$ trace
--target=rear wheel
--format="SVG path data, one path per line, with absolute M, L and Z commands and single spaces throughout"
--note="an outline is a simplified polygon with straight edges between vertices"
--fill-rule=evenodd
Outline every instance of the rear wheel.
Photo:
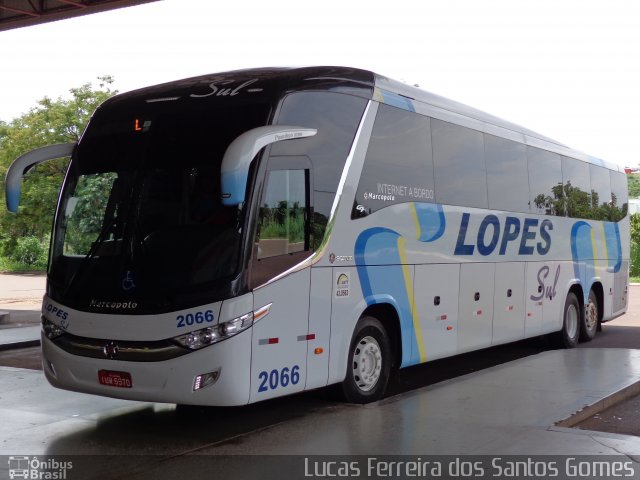
M 580 334 L 581 316 L 581 312 L 580 305 L 576 296 L 574 293 L 570 292 L 567 296 L 565 303 L 563 318 L 563 325 L 561 331 L 556 334 L 556 342 L 560 347 L 567 348 L 574 348 L 578 343 Z
M 584 342 L 592 340 L 595 336 L 598 328 L 599 312 L 599 308 L 596 295 L 592 289 L 589 294 L 588 302 L 585 308 L 585 314 L 581 323 L 580 340 Z
M 350 345 L 346 377 L 342 385 L 342 390 L 347 401 L 354 403 L 367 403 L 378 400 L 384 396 L 391 370 L 391 349 L 388 335 L 380 321 L 373 317 L 362 317 L 357 325 Z

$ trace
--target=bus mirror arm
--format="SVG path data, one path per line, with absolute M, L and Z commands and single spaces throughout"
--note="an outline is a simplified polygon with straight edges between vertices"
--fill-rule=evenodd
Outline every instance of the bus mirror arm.
M 31 168 L 38 164 L 48 160 L 70 156 L 76 144 L 74 143 L 57 144 L 33 150 L 20 156 L 12 162 L 7 172 L 5 180 L 5 192 L 7 209 L 13 213 L 17 213 L 20 200 L 22 179 L 24 174 Z
M 270 125 L 252 129 L 241 134 L 227 147 L 221 164 L 221 181 L 222 203 L 229 206 L 238 205 L 244 201 L 249 169 L 251 163 L 258 152 L 264 147 L 270 144 L 283 141 L 308 137 L 316 135 L 317 129 L 296 126 L 276 125 Z

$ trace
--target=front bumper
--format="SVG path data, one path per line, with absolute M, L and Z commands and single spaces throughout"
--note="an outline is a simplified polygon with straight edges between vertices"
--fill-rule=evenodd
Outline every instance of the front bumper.
M 176 358 L 154 362 L 139 362 L 92 358 L 70 354 L 57 346 L 43 334 L 41 339 L 43 356 L 43 367 L 47 380 L 55 387 L 68 390 L 116 398 L 143 401 L 216 406 L 232 406 L 248 404 L 250 395 L 250 372 L 252 327 L 233 337 L 218 343 Z M 132 379 L 132 388 L 123 388 L 101 385 L 98 380 L 98 370 L 107 370 L 128 372 Z M 194 392 L 194 384 L 196 376 L 220 369 L 220 375 L 215 383 Z

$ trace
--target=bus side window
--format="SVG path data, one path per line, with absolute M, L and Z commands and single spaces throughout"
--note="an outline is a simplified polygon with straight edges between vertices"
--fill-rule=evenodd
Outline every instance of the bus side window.
M 262 284 L 303 260 L 310 252 L 310 204 L 309 199 L 310 171 L 305 169 L 268 170 L 259 209 L 257 230 L 255 240 L 251 283 L 254 288 Z

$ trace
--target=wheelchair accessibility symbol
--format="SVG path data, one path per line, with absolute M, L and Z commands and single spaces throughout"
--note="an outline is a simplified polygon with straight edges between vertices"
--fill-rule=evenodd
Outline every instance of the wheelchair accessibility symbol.
M 134 277 L 134 273 L 131 271 L 127 271 L 122 281 L 122 288 L 123 290 L 128 292 L 134 290 L 136 287 L 136 285 Z

